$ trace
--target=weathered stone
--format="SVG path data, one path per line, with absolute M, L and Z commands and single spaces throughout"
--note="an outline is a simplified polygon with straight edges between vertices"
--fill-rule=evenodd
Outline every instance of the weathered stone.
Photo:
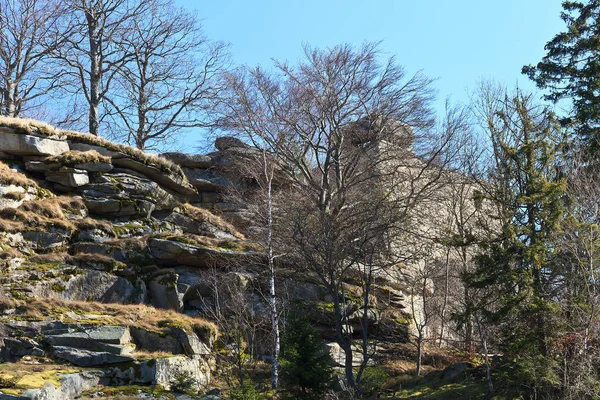
M 179 356 L 174 357 L 162 358 L 156 359 L 156 372 L 153 384 L 164 386 L 163 387 L 169 391 L 176 380 L 178 376 L 189 376 L 195 380 L 200 385 L 207 385 L 210 381 L 210 369 L 204 361 L 198 358 L 191 358 Z
M 176 210 L 172 211 L 172 212 L 160 214 L 154 214 L 155 216 L 173 224 L 179 227 L 185 233 L 190 233 L 198 235 L 223 239 L 235 240 L 236 238 L 234 235 L 207 221 L 198 221 L 184 214 L 180 213 Z
M 84 197 L 84 201 L 91 214 L 102 215 L 112 217 L 137 216 L 148 217 L 153 211 L 155 206 L 153 203 L 143 200 L 138 199 L 134 200 L 130 199 L 121 199 L 89 197 Z
M 202 192 L 201 195 L 201 199 L 202 203 L 208 203 L 212 204 L 221 202 L 223 201 L 223 197 L 221 193 L 215 192 Z
M 150 281 L 148 286 L 152 301 L 152 303 L 155 307 L 165 309 L 171 309 L 179 311 L 183 309 L 183 295 L 180 296 L 177 289 L 177 274 L 167 271 L 166 273 L 155 277 Z
M 58 297 L 66 300 L 77 301 L 96 301 L 108 303 L 137 304 L 146 300 L 146 293 L 142 281 L 136 287 L 127 279 L 107 272 L 90 270 L 77 275 L 75 275 L 65 281 L 66 276 L 64 275 L 52 280 L 44 280 L 29 284 L 28 287 L 34 297 L 38 298 L 49 297 Z
M 186 175 L 189 181 L 199 192 L 206 191 L 225 191 L 233 187 L 233 185 L 229 178 L 218 170 L 212 169 L 193 169 L 184 167 L 182 169 Z
M 210 347 L 206 344 L 201 342 L 197 335 L 192 332 L 187 332 L 181 328 L 173 326 L 170 329 L 170 335 L 176 338 L 183 347 L 185 354 L 189 356 L 206 355 L 210 355 L 211 351 Z
M 82 393 L 96 386 L 98 386 L 103 375 L 103 371 L 85 371 L 80 373 L 63 375 L 61 378 L 61 385 L 60 389 L 66 399 L 74 399 L 80 397 Z
M 151 165 L 147 165 L 131 158 L 119 158 L 117 159 L 113 159 L 113 165 L 119 167 L 128 168 L 141 173 L 159 184 L 184 196 L 197 196 L 197 192 L 193 186 L 188 182 L 184 175 L 180 175 L 172 172 L 162 170 Z
M 155 360 L 149 360 L 145 361 L 136 361 L 116 367 L 105 367 L 103 380 L 109 384 L 118 386 L 129 385 L 149 385 L 153 382 L 156 373 Z
M 210 156 L 202 154 L 188 154 L 176 152 L 171 152 L 162 154 L 163 157 L 169 160 L 182 167 L 195 168 L 207 168 L 213 165 L 213 162 Z
M 99 385 L 101 379 L 104 375 L 102 371 L 87 371 L 78 373 L 62 375 L 60 379 L 60 386 L 57 388 L 52 384 L 48 382 L 42 388 L 36 389 L 28 389 L 20 396 L 16 396 L 13 398 L 20 399 L 45 400 L 69 400 L 78 398 L 86 391 Z M 1 395 L 0 399 L 7 398 L 6 395 Z
M 164 352 L 172 354 L 185 354 L 183 346 L 176 338 L 170 335 L 165 335 L 150 331 L 145 329 L 132 326 L 130 329 L 133 340 L 137 347 L 146 351 L 153 352 Z
M 24 356 L 44 356 L 45 354 L 41 345 L 32 339 L 24 337 L 18 338 L 4 337 L 2 340 L 2 346 L 0 352 L 0 361 L 8 361 L 13 362 L 18 360 Z
M 58 169 L 62 166 L 58 163 L 45 163 L 44 161 L 36 160 L 32 160 L 30 161 L 26 161 L 25 164 L 25 168 L 27 171 L 34 172 L 44 172 Z
M 150 201 L 156 204 L 156 210 L 170 210 L 182 204 L 178 196 L 167 190 L 163 189 L 160 185 L 153 181 L 141 176 L 133 171 L 129 171 L 125 173 L 117 172 L 103 175 L 102 178 L 96 180 L 97 184 L 88 186 L 89 189 L 96 190 L 104 193 L 117 194 L 121 197 L 127 197 L 133 199 L 141 199 Z
M 98 352 L 62 346 L 53 346 L 55 357 L 63 359 L 75 365 L 82 367 L 90 367 L 102 365 L 133 361 L 135 358 L 131 356 L 114 354 L 109 352 L 102 351 Z
M 226 250 L 218 250 L 198 245 L 194 245 L 173 240 L 169 240 L 154 238 L 149 241 L 148 245 L 152 256 L 158 264 L 169 265 L 185 265 L 190 266 L 205 267 L 209 265 L 217 259 L 239 255 L 235 252 Z
M 89 177 L 87 171 L 78 169 L 70 168 L 62 168 L 55 171 L 50 171 L 46 172 L 46 181 L 54 182 L 66 187 L 75 188 L 81 186 L 87 185 L 89 182 Z
M 380 313 L 376 310 L 369 308 L 366 312 L 366 319 L 369 325 L 377 323 L 380 319 Z M 350 323 L 355 323 L 359 324 L 362 322 L 365 311 L 361 308 L 350 315 L 348 319 Z
M 138 260 L 144 258 L 149 258 L 149 255 L 145 253 L 143 249 L 130 249 L 121 247 L 118 242 L 90 243 L 73 243 L 70 248 L 71 252 L 75 254 L 85 253 L 90 254 L 98 254 L 110 257 L 119 262 L 133 262 L 133 260 Z
M 111 164 L 102 162 L 85 162 L 87 163 L 77 164 L 73 167 L 81 170 L 85 170 L 89 172 L 96 172 L 105 173 L 110 171 L 114 168 Z
M 46 339 L 51 345 L 66 346 L 71 346 L 94 350 L 92 347 L 97 343 L 116 345 L 126 345 L 131 343 L 131 336 L 129 327 L 125 326 L 100 326 L 100 327 L 84 329 L 82 331 L 65 333 L 56 335 L 47 336 Z M 123 351 L 128 350 L 121 348 L 114 348 L 120 351 L 115 354 L 124 354 Z
M 46 249 L 50 249 L 60 247 L 65 244 L 65 240 L 67 240 L 70 236 L 70 232 L 59 232 L 31 231 L 27 231 L 22 233 L 23 239 L 29 241 L 34 249 L 42 250 Z
M 49 155 L 49 156 L 61 154 L 69 150 L 69 146 L 67 142 L 42 138 L 30 135 L 10 133 L 8 129 L 5 128 L 0 131 L 0 140 L 2 152 L 15 155 Z
M 215 146 L 218 150 L 223 151 L 227 150 L 233 147 L 242 148 L 247 148 L 250 146 L 245 143 L 239 139 L 231 136 L 224 136 L 216 138 L 215 142 Z
M 199 400 L 222 400 L 222 398 L 220 396 L 216 395 L 208 395 L 200 398 Z
M 0 151 L 0 160 L 15 160 L 19 159 L 19 157 L 14 155 L 3 152 Z
M 77 235 L 77 240 L 84 242 L 96 242 L 101 243 L 105 242 L 114 238 L 114 234 L 104 231 L 106 230 L 95 228 L 97 229 L 88 229 L 79 231 Z

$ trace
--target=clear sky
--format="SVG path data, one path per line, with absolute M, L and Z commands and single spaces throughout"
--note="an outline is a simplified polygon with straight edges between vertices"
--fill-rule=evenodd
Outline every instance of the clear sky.
M 410 75 L 421 69 L 428 76 L 438 79 L 435 85 L 439 92 L 438 107 L 442 112 L 444 100 L 449 95 L 454 102 L 468 102 L 467 92 L 482 78 L 492 78 L 512 87 L 517 84 L 523 89 L 536 90 L 520 72 L 522 65 L 539 62 L 545 53 L 544 46 L 556 33 L 564 30 L 564 23 L 560 20 L 561 0 L 372 0 L 368 1 L 350 0 L 176 0 L 181 6 L 196 10 L 203 22 L 204 32 L 209 39 L 230 42 L 234 64 L 270 66 L 271 59 L 295 61 L 302 57 L 302 43 L 323 47 L 344 43 L 360 44 L 364 41 L 382 41 L 381 49 L 389 55 L 395 55 L 399 64 L 404 66 Z M 183 150 L 192 151 L 197 145 L 194 141 L 186 139 Z

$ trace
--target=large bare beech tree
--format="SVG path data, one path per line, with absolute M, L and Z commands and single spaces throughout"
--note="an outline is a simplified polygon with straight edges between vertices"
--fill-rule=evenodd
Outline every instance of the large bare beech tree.
M 289 246 L 288 252 L 299 265 L 315 273 L 329 292 L 333 300 L 336 340 L 345 353 L 345 375 L 349 387 L 357 387 L 353 370 L 352 334 L 348 327 L 350 318 L 343 281 L 345 275 L 367 264 L 382 266 L 386 265 L 385 257 L 391 253 L 386 239 L 400 229 L 408 210 L 432 185 L 443 173 L 437 162 L 445 162 L 438 151 L 425 158 L 415 157 L 411 149 L 413 136 L 410 125 L 417 137 L 435 125 L 430 105 L 434 97 L 429 80 L 419 73 L 409 78 L 392 58 L 381 64 L 377 44 L 367 43 L 357 49 L 345 44 L 324 50 L 305 47 L 305 59 L 296 66 L 276 62 L 274 73 L 259 68 L 243 70 L 229 76 L 230 94 L 221 110 L 222 126 L 269 150 L 281 163 L 295 194 L 288 197 L 289 210 L 278 209 L 288 220 L 287 229 L 281 232 Z M 448 140 L 442 140 L 437 143 L 442 147 Z
M 120 68 L 115 93 L 107 99 L 111 106 L 111 119 L 117 127 L 113 131 L 117 137 L 142 150 L 155 148 L 170 142 L 175 134 L 183 128 L 207 126 L 206 121 L 201 121 L 201 111 L 209 107 L 222 88 L 218 76 L 227 60 L 226 45 L 218 42 L 211 43 L 202 34 L 200 25 L 195 15 L 184 9 L 176 7 L 172 0 L 147 0 L 143 13 L 130 21 L 127 33 L 118 41 L 123 54 L 129 54 L 128 62 Z
M 69 27 L 64 31 L 55 30 L 56 24 L 62 13 L 61 1 L 53 0 L 0 0 L 0 115 L 16 117 L 34 108 L 37 104 L 35 100 L 46 94 L 55 87 L 57 75 L 47 63 L 49 53 L 60 45 L 69 32 Z
M 64 44 L 56 48 L 53 56 L 60 67 L 63 80 L 61 84 L 68 94 L 74 97 L 76 102 L 80 101 L 82 95 L 88 112 L 87 126 L 91 134 L 98 135 L 100 122 L 105 118 L 101 108 L 109 94 L 110 88 L 116 75 L 131 55 L 119 42 L 128 35 L 132 21 L 138 17 L 146 7 L 146 2 L 130 0 L 65 0 L 70 13 L 61 21 L 61 29 L 66 30 L 73 29 L 72 33 Z M 64 120 L 72 125 L 82 126 L 80 119 L 71 117 Z

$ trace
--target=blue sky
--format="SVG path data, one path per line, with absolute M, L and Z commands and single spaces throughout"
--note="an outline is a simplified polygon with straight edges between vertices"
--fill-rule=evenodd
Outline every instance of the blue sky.
M 364 41 L 382 41 L 381 49 L 389 55 L 395 55 L 399 64 L 404 66 L 410 75 L 421 69 L 428 76 L 438 79 L 435 85 L 439 93 L 438 108 L 442 113 L 444 100 L 449 95 L 454 102 L 468 102 L 467 92 L 482 78 L 492 78 L 510 86 L 518 84 L 521 88 L 535 90 L 532 84 L 519 72 L 524 64 L 537 63 L 545 54 L 544 45 L 557 33 L 565 29 L 560 17 L 561 0 L 506 0 L 500 1 L 478 0 L 372 0 L 368 1 L 350 0 L 279 0 L 176 0 L 182 6 L 196 10 L 203 23 L 205 34 L 209 39 L 230 42 L 234 64 L 270 66 L 271 59 L 295 61 L 302 57 L 302 43 L 323 47 L 344 43 L 360 44 Z M 192 151 L 197 144 L 187 139 L 183 150 Z

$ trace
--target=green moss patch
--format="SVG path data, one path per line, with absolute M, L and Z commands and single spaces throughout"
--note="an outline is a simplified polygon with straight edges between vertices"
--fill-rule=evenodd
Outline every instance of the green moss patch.
M 28 389 L 42 388 L 47 381 L 57 387 L 60 386 L 60 375 L 81 372 L 81 368 L 58 364 L 50 364 L 46 363 L 34 364 L 29 364 L 21 362 L 15 363 L 4 363 L 0 364 L 0 382 L 3 382 L 7 387 L 0 389 L 7 394 L 19 395 Z

